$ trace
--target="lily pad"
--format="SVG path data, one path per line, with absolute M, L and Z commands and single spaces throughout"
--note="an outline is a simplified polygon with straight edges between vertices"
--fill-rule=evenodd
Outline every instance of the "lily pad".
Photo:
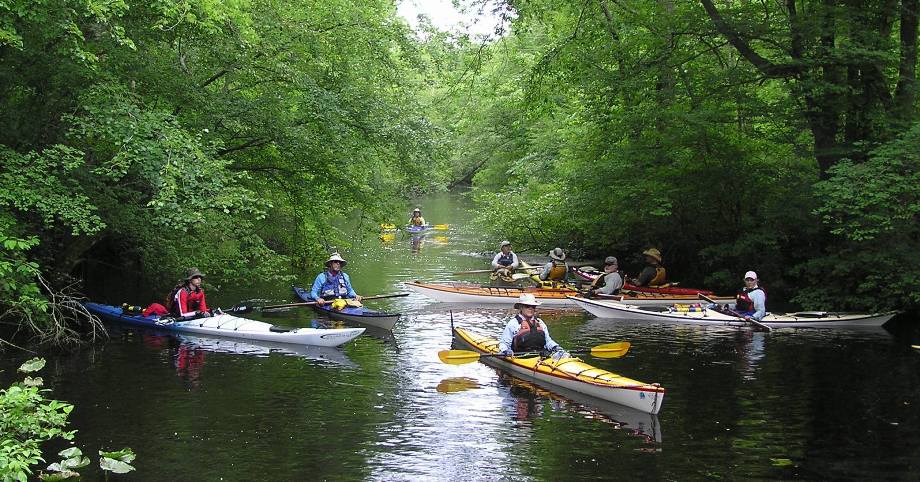
M 120 474 L 127 473 L 136 469 L 134 467 L 122 461 L 106 457 L 102 457 L 100 460 L 100 467 L 104 470 L 109 471 Z
M 46 359 L 36 357 L 23 363 L 18 370 L 24 373 L 31 373 L 42 369 L 46 364 Z
M 776 467 L 786 467 L 793 466 L 794 462 L 787 458 L 771 458 L 771 464 Z

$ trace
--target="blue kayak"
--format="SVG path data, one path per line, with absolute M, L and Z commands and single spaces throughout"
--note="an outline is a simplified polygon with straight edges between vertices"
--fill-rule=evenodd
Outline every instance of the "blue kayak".
M 173 320 L 169 317 L 149 316 L 145 317 L 139 314 L 124 313 L 121 307 L 88 302 L 83 304 L 90 312 L 104 320 L 161 330 L 273 342 L 318 346 L 335 347 L 348 342 L 362 334 L 366 328 L 328 329 L 282 327 L 250 319 L 238 317 L 226 313 L 204 318 L 181 321 Z
M 388 330 L 392 330 L 402 314 L 396 313 L 389 313 L 372 310 L 364 307 L 346 307 L 340 310 L 333 309 L 329 304 L 321 306 L 315 305 L 312 307 L 318 312 L 325 314 L 332 319 L 359 323 Z M 299 287 L 294 286 L 293 289 L 296 295 L 301 299 L 307 302 L 311 302 L 315 301 L 310 297 L 310 291 Z
M 434 229 L 434 225 L 426 224 L 427 225 L 416 226 L 412 225 L 408 225 L 405 227 L 405 231 L 410 234 L 415 235 L 426 233 Z

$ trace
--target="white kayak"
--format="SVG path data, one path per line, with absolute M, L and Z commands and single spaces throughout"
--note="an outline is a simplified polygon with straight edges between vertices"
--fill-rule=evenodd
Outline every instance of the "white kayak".
M 292 344 L 333 347 L 349 342 L 364 333 L 364 328 L 327 329 L 300 327 L 284 327 L 228 314 L 224 314 L 185 321 L 171 321 L 166 317 L 150 316 L 145 317 L 138 314 L 125 314 L 121 307 L 88 302 L 83 305 L 91 312 L 104 320 L 184 333 L 188 333 Z
M 749 324 L 739 317 L 703 307 L 694 307 L 689 311 L 678 306 L 673 306 L 669 308 L 632 306 L 612 301 L 587 299 L 579 297 L 570 297 L 571 301 L 597 317 L 618 320 L 629 320 L 669 322 L 678 322 L 740 326 Z M 768 313 L 760 322 L 772 328 L 805 327 L 809 328 L 824 327 L 879 327 L 898 313 L 896 312 L 874 313 L 854 313 L 814 311 L 778 314 Z

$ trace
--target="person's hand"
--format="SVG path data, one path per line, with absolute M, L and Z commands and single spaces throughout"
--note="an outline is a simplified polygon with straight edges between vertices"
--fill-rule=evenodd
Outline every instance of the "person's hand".
M 497 355 L 508 357 L 513 356 L 513 354 L 512 350 L 508 349 L 506 349 L 502 351 Z
M 596 295 L 596 290 L 592 289 L 590 290 L 588 290 L 585 295 L 588 298 L 594 298 Z
M 754 319 L 750 316 L 744 316 L 744 320 L 748 322 L 750 322 Z
M 571 357 L 570 356 L 570 354 L 566 351 L 560 347 L 558 347 L 553 351 L 552 355 L 552 359 L 557 362 L 562 359 Z
M 209 313 L 205 311 L 198 311 L 196 313 L 198 317 L 209 317 L 211 316 L 210 313 Z
M 316 304 L 319 306 L 323 306 L 325 303 L 326 302 L 325 299 L 321 298 L 320 298 L 316 300 Z
M 355 299 L 357 302 L 361 302 L 362 300 L 362 296 L 358 295 L 357 296 L 356 294 Z

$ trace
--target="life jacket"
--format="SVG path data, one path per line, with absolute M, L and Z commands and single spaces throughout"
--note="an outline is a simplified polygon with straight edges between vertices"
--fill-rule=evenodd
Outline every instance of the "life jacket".
M 201 306 L 204 298 L 204 291 L 200 288 L 194 291 L 184 283 L 182 283 L 173 288 L 166 301 L 166 307 L 170 314 L 174 316 L 182 316 L 179 300 L 180 292 L 184 290 L 187 296 L 186 302 L 188 311 L 200 311 Z
M 745 288 L 739 291 L 736 297 L 736 311 L 741 312 L 754 312 L 755 310 L 754 303 L 748 294 L 758 290 L 763 291 L 766 302 L 766 291 L 759 286 L 749 290 L 750 289 Z
M 414 226 L 422 226 L 424 225 L 424 221 L 423 217 L 419 216 L 417 217 L 412 217 L 410 220 L 410 224 Z
M 512 348 L 513 352 L 542 351 L 546 343 L 546 335 L 542 327 L 542 321 L 537 316 L 530 320 L 526 320 L 519 314 L 515 316 L 519 323 L 519 329 L 512 339 Z
M 513 252 L 506 253 L 508 254 L 501 253 L 497 262 L 500 266 L 510 266 L 513 264 L 514 256 Z
M 649 281 L 648 286 L 651 287 L 655 287 L 666 283 L 666 270 L 663 266 L 659 266 L 655 267 L 656 273 L 654 277 Z
M 320 289 L 320 296 L 326 299 L 331 299 L 339 297 L 344 298 L 348 296 L 348 287 L 345 278 L 344 273 L 340 271 L 337 275 L 332 275 L 327 271 L 325 280 Z
M 618 274 L 618 271 L 614 271 L 616 272 L 606 273 L 606 272 L 600 275 L 593 281 L 591 285 L 591 289 L 595 289 L 596 290 L 604 287 L 607 283 L 607 275 Z M 617 289 L 611 294 L 618 294 L 621 289 Z
M 553 267 L 551 268 L 547 279 L 550 280 L 560 281 L 565 279 L 568 269 L 564 262 L 553 260 Z

